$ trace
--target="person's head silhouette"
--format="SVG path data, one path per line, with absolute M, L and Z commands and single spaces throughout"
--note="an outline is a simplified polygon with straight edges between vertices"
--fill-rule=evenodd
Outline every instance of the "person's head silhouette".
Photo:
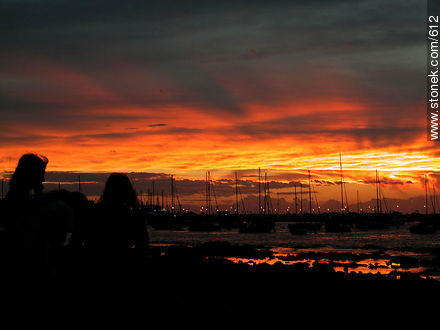
M 10 182 L 10 187 L 9 194 L 29 194 L 32 190 L 36 194 L 40 194 L 44 188 L 42 183 L 45 181 L 45 172 L 48 161 L 47 157 L 37 154 L 30 153 L 28 154 L 24 154 L 19 160 L 18 164 Z
M 124 174 L 116 173 L 112 173 L 107 180 L 105 186 L 104 192 L 102 196 L 102 201 L 107 205 L 114 206 L 118 206 L 124 205 L 129 207 L 133 207 L 136 205 L 137 199 L 136 193 L 129 178 Z

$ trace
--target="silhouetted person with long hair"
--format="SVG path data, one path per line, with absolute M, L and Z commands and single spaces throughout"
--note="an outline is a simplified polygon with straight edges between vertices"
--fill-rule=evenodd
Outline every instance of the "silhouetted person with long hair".
M 2 213 L 1 225 L 2 229 L 1 236 L 1 246 L 9 249 L 8 252 L 12 252 L 13 245 L 16 245 L 19 238 L 19 233 L 26 225 L 26 218 L 34 210 L 36 201 L 43 190 L 43 185 L 46 166 L 48 162 L 46 157 L 35 154 L 26 154 L 21 157 L 9 183 L 10 187 L 2 206 Z
M 2 239 L 2 255 L 4 270 L 7 275 L 7 281 L 2 282 L 5 289 L 3 293 L 14 312 L 32 317 L 29 313 L 34 312 L 34 316 L 38 316 L 43 320 L 40 307 L 49 301 L 49 287 L 53 287 L 53 282 L 50 274 L 54 274 L 53 269 L 59 260 L 56 256 L 56 234 L 53 230 L 53 226 L 63 222 L 69 215 L 69 208 L 64 204 L 59 207 L 46 208 L 50 203 L 44 202 L 43 193 L 46 167 L 49 160 L 44 156 L 30 153 L 24 155 L 19 159 L 18 164 L 10 180 L 10 188 L 3 203 L 2 218 L 4 231 Z M 28 318 L 17 318 L 22 322 Z
M 123 327 L 127 327 L 126 322 L 133 310 L 138 308 L 138 294 L 141 290 L 141 279 L 146 247 L 148 243 L 148 237 L 144 221 L 137 212 L 137 196 L 129 179 L 125 174 L 112 173 L 106 182 L 104 191 L 100 201 L 95 205 L 90 222 L 90 226 L 85 239 L 85 247 L 89 251 L 90 265 L 95 277 L 92 287 L 101 305 L 106 306 L 107 311 L 106 316 L 109 320 L 102 320 L 110 325 L 115 323 Z
M 38 218 L 35 216 L 40 204 L 39 199 L 42 193 L 46 166 L 48 162 L 46 157 L 35 154 L 25 154 L 20 159 L 10 181 L 10 188 L 5 199 L 3 214 L 4 238 L 4 244 L 8 249 L 9 253 L 24 257 L 41 253 L 43 248 L 38 241 L 41 237 L 42 233 L 42 228 Z
M 110 257 L 113 261 L 115 257 L 122 258 L 121 261 L 126 261 L 128 255 L 130 260 L 139 261 L 143 258 L 148 237 L 143 220 L 138 216 L 137 207 L 137 196 L 128 177 L 124 174 L 112 173 L 108 179 L 101 199 L 95 206 L 93 214 L 95 218 L 90 222 L 93 222 L 88 241 L 86 238 L 86 247 L 91 249 L 100 253 L 103 258 Z

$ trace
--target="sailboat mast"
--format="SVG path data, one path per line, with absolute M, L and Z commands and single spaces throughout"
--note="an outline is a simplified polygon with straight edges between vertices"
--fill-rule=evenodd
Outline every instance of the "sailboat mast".
M 266 214 L 267 209 L 266 208 L 267 204 L 266 201 L 267 197 L 266 180 L 267 175 L 265 172 L 265 178 L 263 182 L 263 192 L 262 209 L 262 213 L 265 214 Z
M 209 173 L 205 172 L 205 211 L 206 215 L 208 211 L 208 174 Z
M 379 213 L 379 195 L 378 178 L 378 173 L 376 168 L 376 213 Z
M 311 192 L 311 179 L 310 170 L 308 170 L 309 182 L 309 212 L 311 215 L 312 211 L 312 207 Z
M 219 210 L 218 204 L 215 191 L 214 185 L 212 182 L 211 187 L 213 193 L 215 204 L 215 212 L 217 213 Z
M 428 214 L 428 202 L 427 185 L 427 181 L 426 174 L 424 174 L 424 178 L 425 190 L 425 214 Z
M 349 202 L 347 194 L 346 183 L 344 182 L 343 186 L 344 186 L 345 202 L 347 204 L 346 207 L 346 211 L 349 212 L 350 212 L 349 206 Z
M 277 192 L 277 212 L 275 213 L 279 214 L 279 192 Z
M 267 179 L 267 172 L 265 172 L 264 185 L 264 212 L 265 214 L 269 214 L 269 200 L 268 202 L 269 194 L 269 189 Z
M 319 203 L 318 201 L 316 192 L 314 186 L 313 187 L 313 192 L 315 199 L 317 210 L 318 214 L 320 214 L 320 208 Z
M 237 172 L 235 172 L 235 190 L 236 206 L 236 213 L 238 216 L 239 212 L 239 208 L 238 195 L 238 181 Z
M 155 182 L 156 181 L 152 180 L 152 195 L 151 202 L 152 200 L 151 204 L 154 205 L 155 195 Z
M 357 210 L 359 214 L 360 212 L 360 207 L 359 194 L 359 190 L 357 190 Z
M 210 173 L 208 170 L 207 178 L 207 182 L 208 198 L 208 213 L 210 216 L 211 212 L 211 186 Z
M 297 216 L 298 212 L 298 207 L 297 194 L 297 190 L 296 183 L 295 181 L 294 188 L 295 204 L 295 213 Z
M 382 202 L 382 194 L 380 182 L 380 175 L 378 171 L 378 177 L 377 175 L 378 182 L 379 198 L 379 212 L 382 213 L 383 213 Z
M 258 170 L 258 212 L 260 215 L 261 211 L 261 178 L 260 167 Z
M 171 194 L 171 208 L 173 214 L 175 211 L 175 207 L 174 194 L 175 196 L 174 191 L 174 179 L 172 174 L 171 176 L 171 183 L 170 181 L 171 187 L 170 186 Z
M 344 203 L 343 186 L 343 180 L 342 167 L 342 163 L 341 152 L 339 152 L 340 164 L 340 183 L 341 201 L 341 213 L 344 209 Z

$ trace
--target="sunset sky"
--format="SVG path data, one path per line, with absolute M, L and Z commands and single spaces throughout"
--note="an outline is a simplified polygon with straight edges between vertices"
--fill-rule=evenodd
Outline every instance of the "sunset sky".
M 406 199 L 424 196 L 423 175 L 427 174 L 431 184 L 437 184 L 439 148 L 434 142 L 427 142 L 425 110 L 426 104 L 426 2 L 421 0 L 395 1 L 370 0 L 360 1 L 166 1 L 33 1 L 2 1 L 0 69 L 0 167 L 4 172 L 13 171 L 21 154 L 35 151 L 49 158 L 48 171 L 65 173 L 52 181 L 76 181 L 72 171 L 90 174 L 116 171 L 155 173 L 156 177 L 174 173 L 181 182 L 203 180 L 206 171 L 211 171 L 215 180 L 232 179 L 236 170 L 243 180 L 255 181 L 258 168 L 267 171 L 271 179 L 281 184 L 279 192 L 292 191 L 291 181 L 307 183 L 307 170 L 311 170 L 321 200 L 338 199 L 339 151 L 342 155 L 345 178 L 352 193 L 359 189 L 366 200 L 374 197 L 374 170 L 379 169 L 384 181 L 384 192 L 389 198 Z

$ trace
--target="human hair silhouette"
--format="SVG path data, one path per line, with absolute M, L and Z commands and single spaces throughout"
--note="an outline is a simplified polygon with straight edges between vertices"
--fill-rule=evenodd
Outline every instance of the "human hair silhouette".
M 47 157 L 33 153 L 29 153 L 21 156 L 21 157 L 10 181 L 10 188 L 8 193 L 6 196 L 7 199 L 22 198 L 27 198 L 32 191 L 37 195 L 41 194 L 44 188 L 42 183 L 45 181 L 45 172 L 48 161 Z
M 129 178 L 125 175 L 120 173 L 112 173 L 109 177 L 106 182 L 104 191 L 102 196 L 101 201 L 107 205 L 135 207 L 137 202 L 137 198 L 136 193 Z

